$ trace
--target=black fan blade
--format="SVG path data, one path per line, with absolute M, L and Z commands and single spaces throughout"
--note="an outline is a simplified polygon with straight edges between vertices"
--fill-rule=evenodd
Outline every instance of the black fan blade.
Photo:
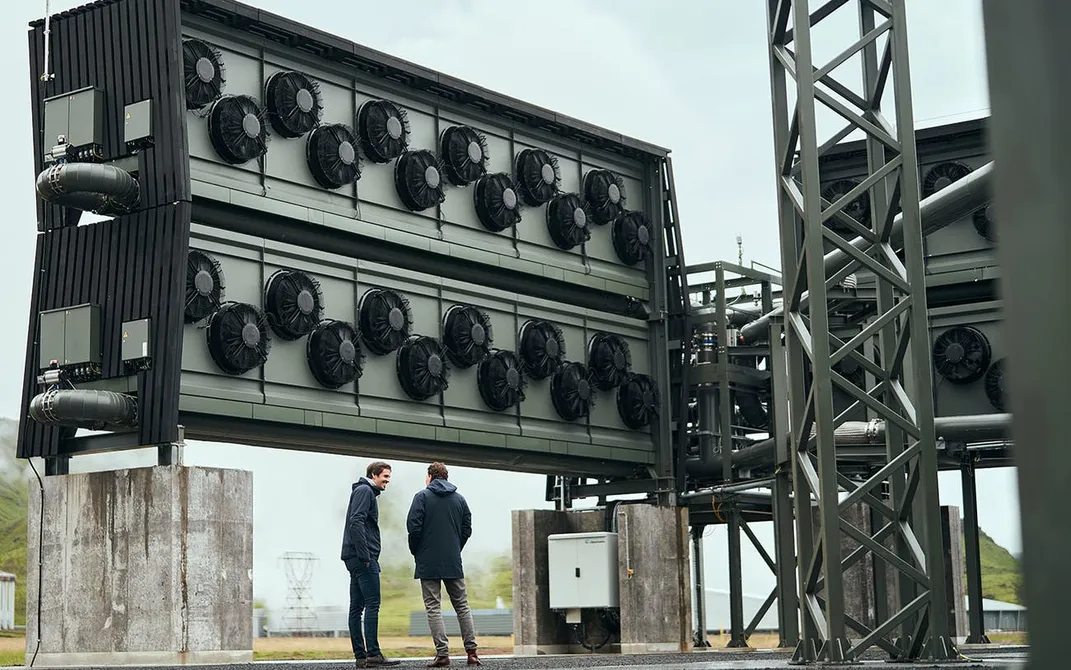
M 318 84 L 302 73 L 294 71 L 279 71 L 269 77 L 266 86 L 266 101 L 269 120 L 273 128 L 280 136 L 288 138 L 298 138 L 316 127 L 322 116 L 323 106 Z
M 183 43 L 183 65 L 184 87 L 187 109 L 195 110 L 203 108 L 221 95 L 225 86 L 225 68 L 219 51 L 199 39 L 185 39 Z
M 184 319 L 185 323 L 197 323 L 219 309 L 224 296 L 225 284 L 221 267 L 215 259 L 198 250 L 190 250 L 187 259 L 187 273 L 185 285 L 185 298 Z
M 358 307 L 361 336 L 367 348 L 376 355 L 385 355 L 397 349 L 404 343 L 409 336 L 412 318 L 408 302 L 395 292 L 382 289 L 369 289 L 361 298 Z
M 557 159 L 542 149 L 524 149 L 517 155 L 516 168 L 518 189 L 523 201 L 528 205 L 535 207 L 548 202 L 559 192 L 561 176 Z
M 590 239 L 590 228 L 588 224 L 588 216 L 584 208 L 584 203 L 577 194 L 562 194 L 552 198 L 547 208 L 547 221 L 548 231 L 552 239 L 558 247 L 564 250 L 570 250 Z
M 449 365 L 443 354 L 442 347 L 436 339 L 425 336 L 413 335 L 399 348 L 397 358 L 397 374 L 404 391 L 414 400 L 422 401 L 442 392 L 448 387 Z
M 443 160 L 446 178 L 456 186 L 465 186 L 473 182 L 486 172 L 486 165 L 489 155 L 486 138 L 467 126 L 451 126 L 443 132 L 440 143 L 440 154 Z
M 599 390 L 610 390 L 624 382 L 630 373 L 631 357 L 627 341 L 616 335 L 604 333 L 597 333 L 590 339 L 588 354 L 588 367 L 591 373 L 593 382 Z
M 445 193 L 442 173 L 443 167 L 439 160 L 430 151 L 424 150 L 407 151 L 398 159 L 395 169 L 395 179 L 396 189 L 403 204 L 412 211 L 422 211 L 445 201 Z
M 308 339 L 306 356 L 311 371 L 319 383 L 328 388 L 337 389 L 361 376 L 363 365 L 363 355 L 358 342 L 356 332 L 350 324 L 341 321 L 327 320 L 318 325 Z
M 612 221 L 625 211 L 626 198 L 623 179 L 619 176 L 606 169 L 596 169 L 588 172 L 584 178 L 584 194 L 593 222 L 601 225 Z
M 589 370 L 580 362 L 565 363 L 555 371 L 551 381 L 551 397 L 553 406 L 561 418 L 567 421 L 573 421 L 588 415 L 594 402 L 595 388 L 591 382 Z
M 561 331 L 557 326 L 545 321 L 528 321 L 522 326 L 519 338 L 522 368 L 532 379 L 543 379 L 551 375 L 559 366 L 566 352 L 564 339 Z
M 519 207 L 520 203 L 515 184 L 510 176 L 504 173 L 489 175 L 484 175 L 477 180 L 474 190 L 475 208 L 479 219 L 486 228 L 493 232 L 500 232 L 519 223 L 521 219 L 521 215 Z
M 406 112 L 391 102 L 384 100 L 373 100 L 363 103 L 358 113 L 358 131 L 365 156 L 375 163 L 386 163 L 399 157 L 408 148 L 410 131 L 410 127 Z
M 614 220 L 611 232 L 613 246 L 620 260 L 627 265 L 634 265 L 647 259 L 651 251 L 651 224 L 642 212 L 634 211 L 623 215 Z
M 256 100 L 246 95 L 237 96 L 229 95 L 220 98 L 214 103 L 209 114 L 209 133 L 210 139 L 218 155 L 226 162 L 233 164 L 242 164 L 264 155 L 267 150 L 268 138 L 264 111 Z
M 243 374 L 265 362 L 271 349 L 271 340 L 268 326 L 264 315 L 254 306 L 244 303 L 227 303 L 216 312 L 210 320 L 206 333 L 210 354 L 219 367 L 225 372 L 236 375 Z
M 320 125 L 309 137 L 306 147 L 306 159 L 311 173 L 318 184 L 324 188 L 333 190 L 352 183 L 360 178 L 360 166 L 356 146 L 356 138 L 351 130 L 343 124 Z

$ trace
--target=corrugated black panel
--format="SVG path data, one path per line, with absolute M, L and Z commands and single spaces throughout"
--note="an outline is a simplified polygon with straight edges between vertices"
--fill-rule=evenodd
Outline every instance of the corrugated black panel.
M 121 326 L 124 321 L 150 317 L 152 370 L 139 374 L 138 392 L 140 413 L 139 444 L 147 445 L 176 441 L 183 318 L 183 296 L 191 210 L 189 202 L 183 202 L 91 225 L 60 229 L 39 235 L 33 294 L 34 312 L 30 322 L 18 457 L 57 455 L 59 448 L 59 431 L 41 425 L 28 418 L 29 400 L 36 394 L 38 313 L 47 310 L 87 303 L 99 304 L 101 308 L 102 365 L 105 378 L 121 375 Z
M 150 208 L 191 198 L 182 77 L 182 63 L 179 0 L 112 0 L 97 3 L 57 15 L 51 22 L 50 53 L 52 80 L 43 83 L 40 78 L 44 70 L 44 23 L 35 21 L 29 35 L 33 129 L 34 127 L 35 177 L 43 168 L 43 154 L 52 144 L 43 137 L 43 99 L 90 86 L 98 87 L 104 91 L 104 151 L 106 160 L 126 155 L 123 139 L 125 105 L 153 98 L 153 125 L 156 144 L 139 157 L 143 208 Z M 60 227 L 73 220 L 61 208 L 38 201 L 38 229 L 45 230 Z

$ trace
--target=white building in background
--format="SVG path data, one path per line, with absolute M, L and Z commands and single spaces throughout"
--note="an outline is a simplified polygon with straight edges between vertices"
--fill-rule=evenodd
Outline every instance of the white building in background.
M 729 592 L 725 590 L 706 588 L 705 593 L 705 618 L 707 633 L 718 633 L 729 630 L 731 626 L 731 616 Z M 743 602 L 744 625 L 746 626 L 760 609 L 766 598 L 744 594 L 742 598 Z M 756 628 L 754 632 L 769 632 L 778 630 L 778 616 L 775 602 L 767 611 Z
M 16 575 L 5 572 L 0 572 L 0 630 L 10 630 L 14 629 Z

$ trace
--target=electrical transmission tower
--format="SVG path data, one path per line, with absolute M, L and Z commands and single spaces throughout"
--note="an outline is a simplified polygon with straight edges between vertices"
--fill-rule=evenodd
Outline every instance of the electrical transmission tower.
M 900 659 L 949 659 L 957 656 L 950 640 L 940 522 L 919 186 L 910 85 L 904 0 L 836 0 L 814 4 L 804 0 L 768 0 L 768 25 L 784 293 L 784 327 L 788 357 L 791 466 L 794 489 L 801 640 L 794 657 L 797 662 L 840 662 L 853 660 L 874 644 Z M 885 452 L 862 477 L 838 463 L 834 430 L 863 407 L 872 419 L 885 420 Z M 821 198 L 819 156 L 845 138 L 858 133 L 865 135 L 869 176 L 833 203 Z M 876 295 L 875 315 L 843 339 L 832 289 L 852 272 L 872 276 Z M 869 552 L 874 563 L 876 624 L 872 629 L 845 613 L 844 572 Z M 845 517 L 845 512 L 863 502 L 883 521 L 864 533 Z M 815 47 L 824 54 L 830 37 L 844 32 L 842 24 L 858 30 L 828 62 L 814 63 Z M 861 388 L 836 370 L 839 362 L 855 362 L 869 374 Z M 858 221 L 846 214 L 846 206 L 861 197 L 870 199 L 870 220 Z M 845 412 L 834 411 L 833 387 L 845 391 L 854 402 Z M 898 575 L 893 599 L 887 595 L 886 565 Z M 837 118 L 837 131 L 820 138 L 819 131 L 827 118 Z M 831 267 L 826 252 L 841 249 L 844 261 Z M 827 224 L 833 221 L 852 231 L 852 241 Z M 859 548 L 844 555 L 843 538 L 851 539 Z M 848 628 L 855 630 L 855 647 L 848 640 Z
M 286 552 L 279 557 L 287 579 L 288 589 L 285 609 L 282 619 L 290 633 L 296 636 L 307 635 L 316 623 L 316 615 L 313 609 L 313 599 L 310 592 L 311 581 L 318 559 L 314 554 L 307 552 Z

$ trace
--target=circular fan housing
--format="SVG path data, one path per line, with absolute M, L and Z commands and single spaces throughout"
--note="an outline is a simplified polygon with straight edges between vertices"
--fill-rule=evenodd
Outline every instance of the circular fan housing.
M 473 182 L 486 172 L 486 165 L 489 155 L 486 138 L 467 126 L 450 126 L 443 132 L 440 142 L 440 151 L 447 179 L 456 186 L 465 186 Z
M 999 359 L 992 364 L 986 372 L 984 380 L 985 393 L 991 404 L 995 409 L 1002 412 L 1006 410 L 1006 387 L 1004 363 L 1004 359 Z
M 506 173 L 497 173 L 480 177 L 476 182 L 474 193 L 475 208 L 479 219 L 485 228 L 493 232 L 500 232 L 519 223 L 521 219 L 520 202 L 517 189 L 511 176 Z
M 852 218 L 863 226 L 870 227 L 870 200 L 868 194 L 863 194 L 847 204 L 841 211 Z M 822 198 L 832 204 L 859 185 L 858 181 L 851 179 L 846 179 L 833 182 L 824 188 L 822 192 Z M 832 217 L 828 220 L 831 228 L 847 233 L 850 229 L 839 223 L 836 217 Z
M 225 294 L 225 282 L 220 264 L 214 258 L 202 251 L 192 249 L 188 252 L 187 272 L 185 284 L 185 298 L 184 321 L 188 323 L 196 323 L 211 315 L 220 307 Z
M 247 95 L 228 95 L 220 98 L 212 105 L 208 119 L 208 130 L 210 139 L 218 155 L 226 162 L 232 164 L 242 164 L 262 156 L 267 151 L 268 137 L 264 111 L 255 99 Z
M 548 231 L 555 244 L 563 250 L 570 250 L 590 239 L 590 228 L 588 224 L 589 219 L 582 200 L 578 195 L 569 193 L 557 195 L 551 199 L 546 211 Z
M 522 325 L 519 335 L 519 353 L 523 370 L 530 378 L 538 380 L 544 379 L 554 373 L 561 363 L 566 352 L 564 337 L 559 327 L 547 321 L 531 320 Z
M 220 369 L 229 374 L 236 375 L 243 374 L 265 362 L 271 349 L 272 342 L 266 317 L 259 309 L 250 304 L 230 302 L 225 304 L 211 316 L 206 331 L 206 336 L 210 354 Z
M 589 371 L 584 364 L 577 362 L 566 362 L 556 369 L 552 377 L 550 391 L 553 406 L 561 418 L 567 421 L 574 421 L 588 415 L 594 402 L 595 387 L 591 380 Z
M 490 320 L 487 314 L 475 307 L 466 305 L 453 305 L 446 312 L 443 322 L 443 342 L 448 356 L 453 364 L 462 369 L 470 367 L 485 357 L 490 350 L 493 340 L 493 333 Z
M 593 383 L 601 390 L 610 390 L 624 382 L 630 373 L 631 369 L 631 357 L 628 343 L 621 336 L 605 333 L 597 333 L 589 340 L 588 353 L 588 366 L 591 372 Z
M 427 336 L 413 335 L 399 348 L 397 356 L 397 375 L 404 391 L 412 399 L 422 401 L 440 393 L 448 387 L 449 365 L 446 359 L 445 350 L 437 339 Z
M 276 272 L 268 279 L 265 291 L 265 311 L 271 328 L 280 338 L 290 341 L 295 340 L 313 331 L 322 319 L 323 307 L 323 296 L 318 282 L 308 274 L 296 270 L 284 269 Z
M 992 205 L 990 204 L 974 212 L 972 217 L 972 221 L 977 233 L 986 240 L 995 243 L 997 242 L 997 232 L 994 220 L 992 216 Z
M 643 374 L 631 374 L 625 382 L 619 387 L 617 395 L 617 406 L 620 417 L 626 426 L 632 429 L 640 429 L 650 424 L 653 419 L 657 416 L 659 404 L 659 396 L 658 389 L 651 377 Z
M 408 148 L 410 128 L 406 112 L 388 100 L 370 100 L 361 105 L 357 117 L 358 132 L 363 152 L 368 159 L 376 163 L 386 163 L 399 157 Z
M 588 172 L 584 178 L 583 190 L 588 210 L 594 223 L 602 225 L 612 221 L 624 212 L 626 199 L 623 179 L 619 176 L 606 169 L 596 169 Z
M 652 227 L 649 220 L 642 212 L 632 211 L 615 219 L 611 231 L 612 244 L 620 260 L 627 265 L 634 265 L 647 259 L 651 253 L 652 237 Z
M 443 179 L 443 165 L 430 151 L 426 150 L 405 151 L 396 162 L 395 173 L 395 183 L 397 192 L 403 204 L 412 211 L 422 211 L 446 201 Z
M 938 164 L 928 170 L 924 177 L 921 190 L 923 198 L 927 197 L 966 176 L 971 172 L 970 168 L 960 163 L 951 161 Z
M 518 155 L 516 161 L 516 180 L 519 193 L 524 203 L 530 206 L 539 206 L 550 201 L 559 191 L 561 178 L 557 159 L 544 150 L 540 149 L 524 149 Z
M 186 109 L 200 109 L 217 99 L 222 93 L 226 84 L 225 71 L 220 52 L 200 39 L 185 39 L 183 43 L 183 68 Z
M 991 350 L 989 342 L 983 333 L 976 328 L 969 326 L 956 326 L 944 331 L 935 339 L 932 349 L 933 364 L 937 373 L 950 382 L 957 384 L 968 384 L 980 379 L 991 363 Z
M 363 294 L 358 305 L 360 331 L 362 340 L 368 350 L 377 355 L 385 355 L 397 349 L 409 338 L 412 321 L 412 314 L 407 300 L 398 293 L 387 289 L 371 288 Z
M 511 351 L 495 351 L 481 361 L 477 369 L 477 386 L 482 398 L 489 408 L 496 411 L 503 411 L 517 405 L 525 399 L 526 381 L 518 357 Z
M 361 349 L 356 331 L 349 323 L 330 319 L 322 322 L 314 329 L 307 340 L 306 357 L 310 370 L 318 382 L 326 388 L 337 389 L 357 379 L 362 374 L 364 357 Z
M 309 137 L 306 147 L 306 160 L 312 174 L 317 183 L 325 189 L 337 189 L 352 183 L 361 177 L 360 166 L 357 151 L 357 140 L 352 131 L 343 124 L 328 124 L 317 127 Z
M 318 84 L 302 73 L 294 71 L 279 71 L 269 77 L 266 86 L 266 102 L 269 120 L 273 129 L 282 137 L 297 138 L 314 129 L 319 123 L 322 116 L 323 106 Z

